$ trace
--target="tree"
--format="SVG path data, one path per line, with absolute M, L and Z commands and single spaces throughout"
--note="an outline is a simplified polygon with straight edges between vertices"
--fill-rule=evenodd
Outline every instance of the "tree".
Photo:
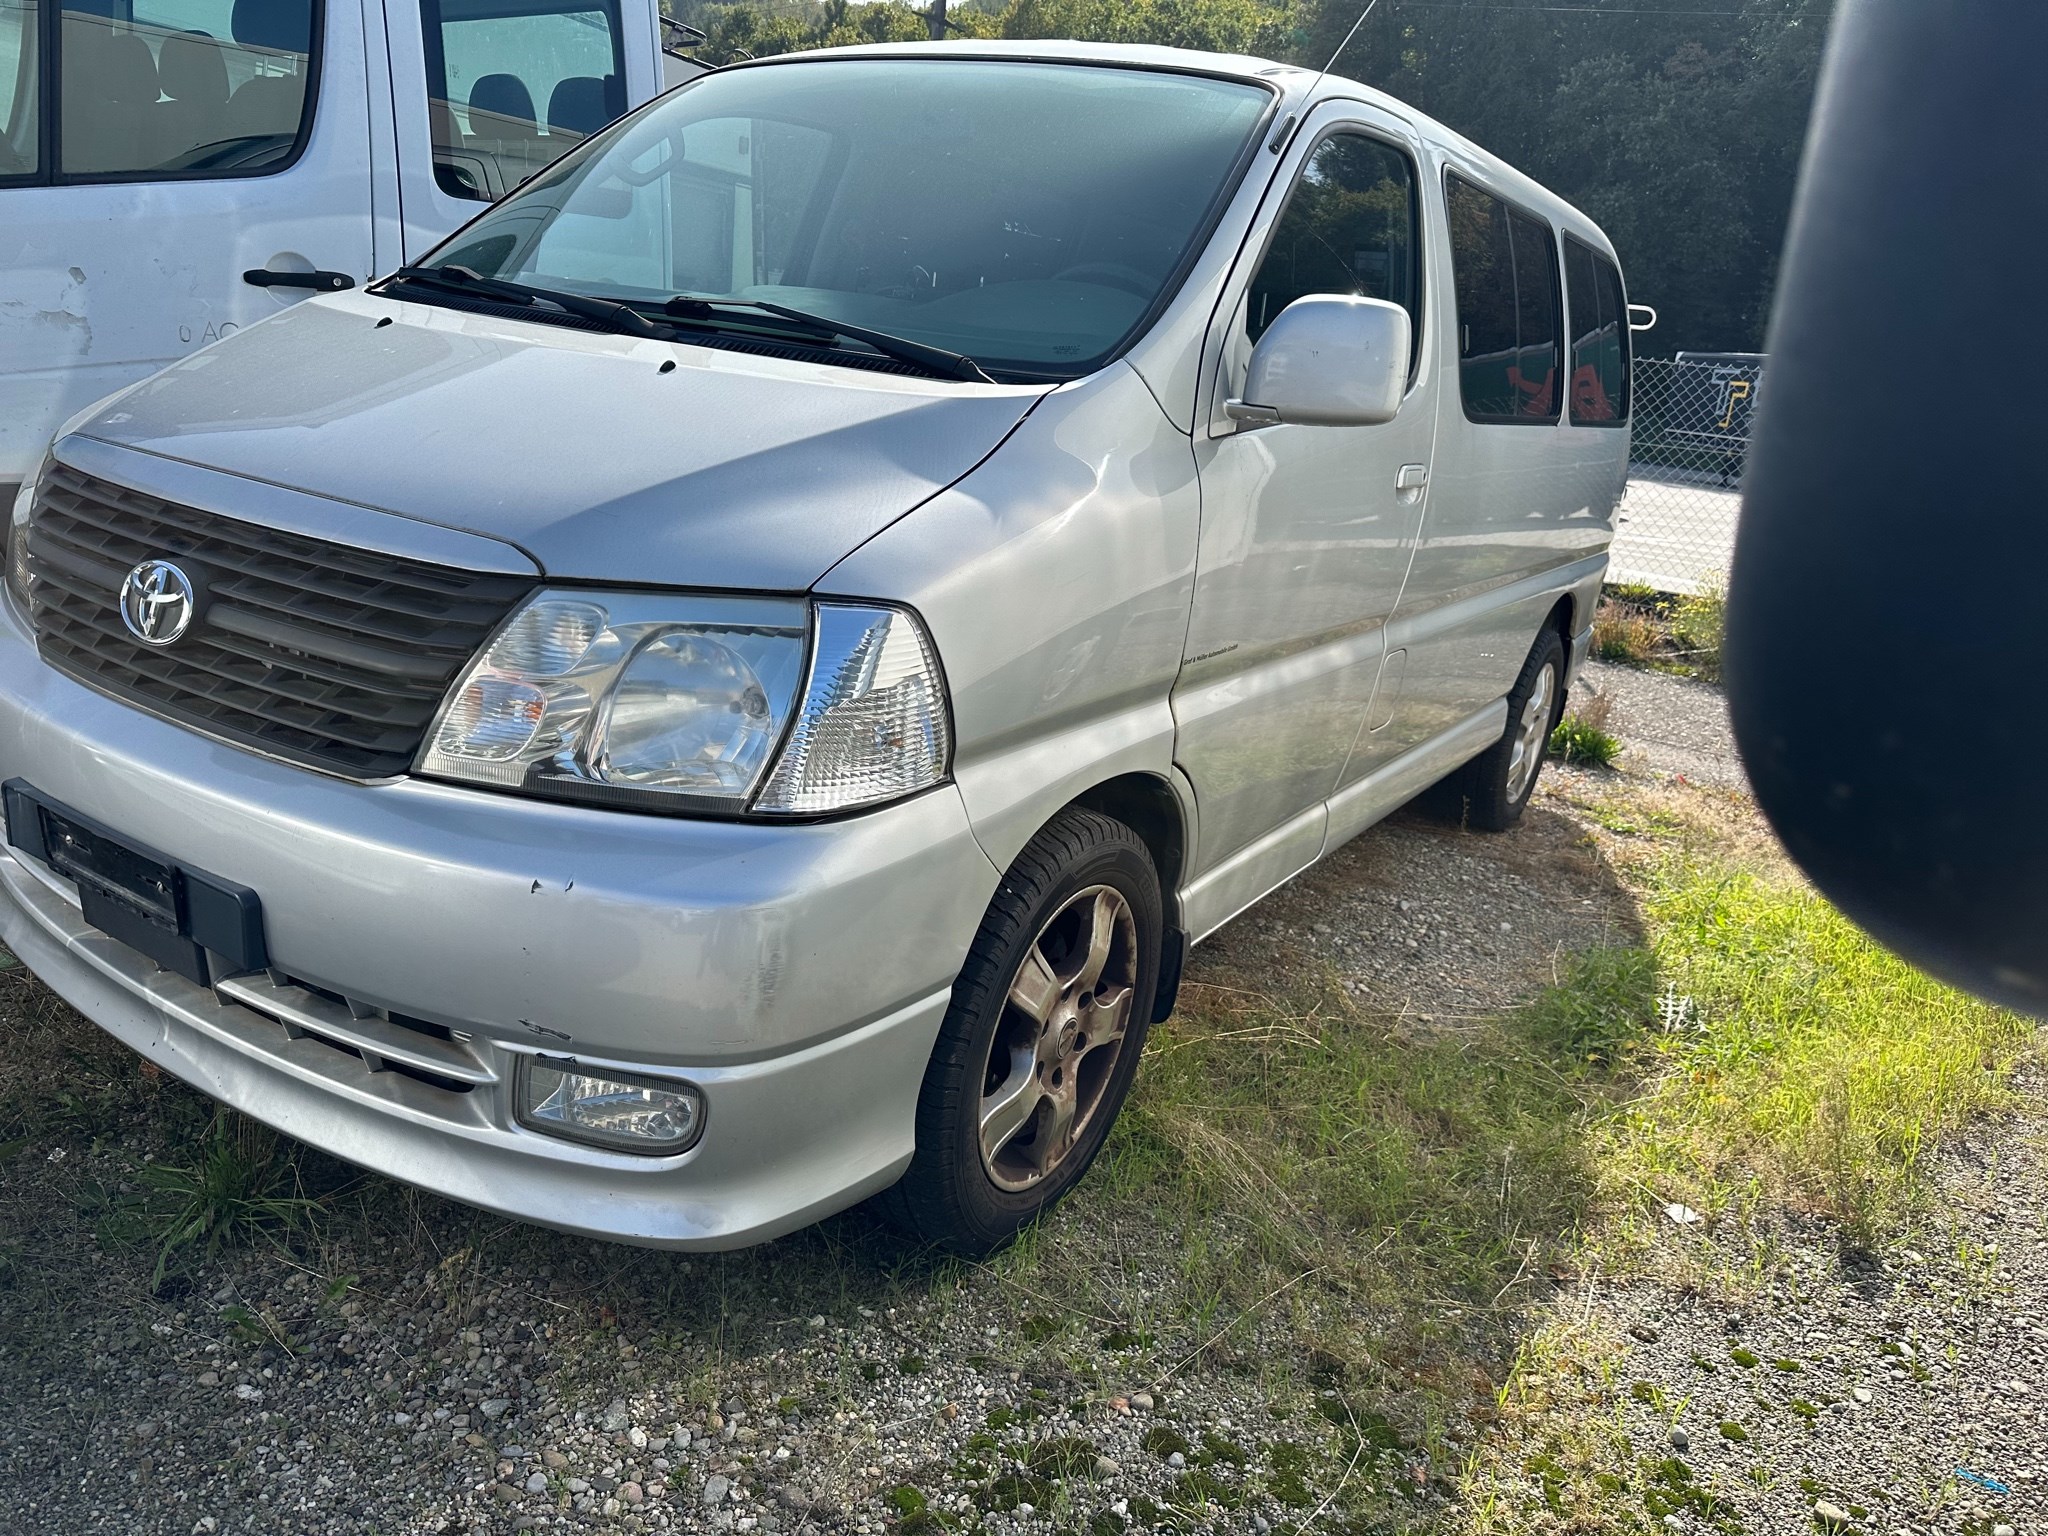
M 1723 10 L 1684 0 L 1577 0 L 1570 10 L 1549 0 L 1381 0 L 1334 70 L 1413 104 L 1514 164 L 1585 210 L 1608 231 L 1622 259 L 1632 300 L 1656 305 L 1662 318 L 1643 350 L 1754 350 L 1760 346 L 1832 0 L 1716 0 Z M 953 35 L 1139 42 L 1260 55 L 1320 68 L 1358 17 L 1363 0 L 955 0 L 946 19 Z M 925 38 L 928 13 L 901 0 L 742 0 L 735 4 L 679 0 L 676 14 L 711 34 L 705 55 L 714 60 L 863 42 Z

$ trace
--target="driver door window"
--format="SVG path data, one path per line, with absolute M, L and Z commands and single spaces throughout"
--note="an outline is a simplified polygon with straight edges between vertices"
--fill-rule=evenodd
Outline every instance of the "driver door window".
M 1420 292 L 1417 179 L 1410 159 L 1400 149 L 1363 133 L 1337 132 L 1323 140 L 1306 162 L 1248 292 L 1245 313 L 1247 340 L 1255 341 L 1290 302 L 1311 294 L 1348 294 L 1388 300 L 1409 311 L 1412 326 L 1419 326 Z M 1420 357 L 1419 331 L 1410 358 Z

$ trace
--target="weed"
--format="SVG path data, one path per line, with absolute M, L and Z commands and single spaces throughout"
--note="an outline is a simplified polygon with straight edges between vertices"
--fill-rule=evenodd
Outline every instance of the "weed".
M 1716 587 L 1709 587 L 1696 594 L 1680 597 L 1673 606 L 1667 622 L 1671 645 L 1677 659 L 1708 681 L 1720 681 L 1725 625 L 1725 595 Z
M 189 1165 L 149 1164 L 138 1177 L 148 1194 L 147 1219 L 159 1250 L 152 1285 L 160 1285 L 173 1262 L 192 1249 L 212 1258 L 226 1248 L 259 1236 L 273 1239 L 308 1228 L 316 1208 L 313 1202 L 290 1191 L 299 1187 L 295 1163 L 275 1133 L 259 1123 L 225 1109 L 219 1109 L 197 1143 L 195 1160 Z
M 1174 1482 L 1170 1496 L 1175 1505 L 1185 1508 L 1199 1508 L 1204 1505 L 1213 1505 L 1225 1509 L 1236 1509 L 1242 1502 L 1242 1494 L 1239 1489 L 1223 1481 L 1208 1470 L 1197 1468 L 1187 1472 Z
M 1761 1363 L 1761 1358 L 1745 1347 L 1737 1346 L 1730 1349 L 1730 1357 L 1734 1364 L 1745 1370 L 1753 1369 Z
M 1596 609 L 1592 627 L 1592 649 L 1600 660 L 1637 666 L 1648 665 L 1664 637 L 1656 619 L 1634 602 L 1617 601 L 1610 598 L 1602 600 Z
M 1595 716 L 1605 717 L 1610 702 L 1607 696 L 1599 695 L 1590 699 L 1584 707 L 1564 716 L 1552 732 L 1548 749 L 1560 762 L 1603 768 L 1610 767 L 1621 754 L 1624 746 L 1619 739 L 1605 730 Z
M 1149 1453 L 1162 1459 L 1176 1453 L 1185 1455 L 1191 1448 L 1189 1442 L 1176 1431 L 1166 1425 L 1154 1425 L 1146 1431 L 1141 1440 L 1142 1447 Z
M 1267 1452 L 1273 1469 L 1266 1488 L 1279 1503 L 1290 1508 L 1303 1508 L 1313 1503 L 1313 1494 L 1308 1479 L 1313 1460 L 1307 1449 L 1295 1442 L 1281 1441 L 1273 1444 Z

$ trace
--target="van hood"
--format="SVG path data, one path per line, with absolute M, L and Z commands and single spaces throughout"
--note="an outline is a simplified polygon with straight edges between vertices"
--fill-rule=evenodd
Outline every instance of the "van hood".
M 101 441 L 513 543 L 552 577 L 635 584 L 802 591 L 863 542 L 974 467 L 1022 418 L 1050 386 L 973 385 L 614 336 L 352 294 L 309 300 L 187 358 L 109 402 L 73 430 Z

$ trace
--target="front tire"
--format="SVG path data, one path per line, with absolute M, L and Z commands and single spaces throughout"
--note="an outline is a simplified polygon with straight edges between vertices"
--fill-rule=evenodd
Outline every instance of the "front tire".
M 1532 795 L 1551 738 L 1564 710 L 1566 653 L 1563 641 L 1555 629 L 1543 630 L 1508 696 L 1508 725 L 1500 741 L 1445 781 L 1456 809 L 1466 824 L 1481 831 L 1507 831 L 1519 822 Z
M 1158 877 L 1146 845 L 1130 828 L 1100 813 L 1069 808 L 1047 825 L 1019 856 L 1001 882 L 961 970 L 920 1094 L 914 1158 L 902 1181 L 882 1202 L 884 1213 L 915 1236 L 963 1254 L 981 1257 L 1001 1247 L 1075 1185 L 1097 1155 L 1130 1088 L 1151 1018 L 1161 953 L 1163 906 Z

